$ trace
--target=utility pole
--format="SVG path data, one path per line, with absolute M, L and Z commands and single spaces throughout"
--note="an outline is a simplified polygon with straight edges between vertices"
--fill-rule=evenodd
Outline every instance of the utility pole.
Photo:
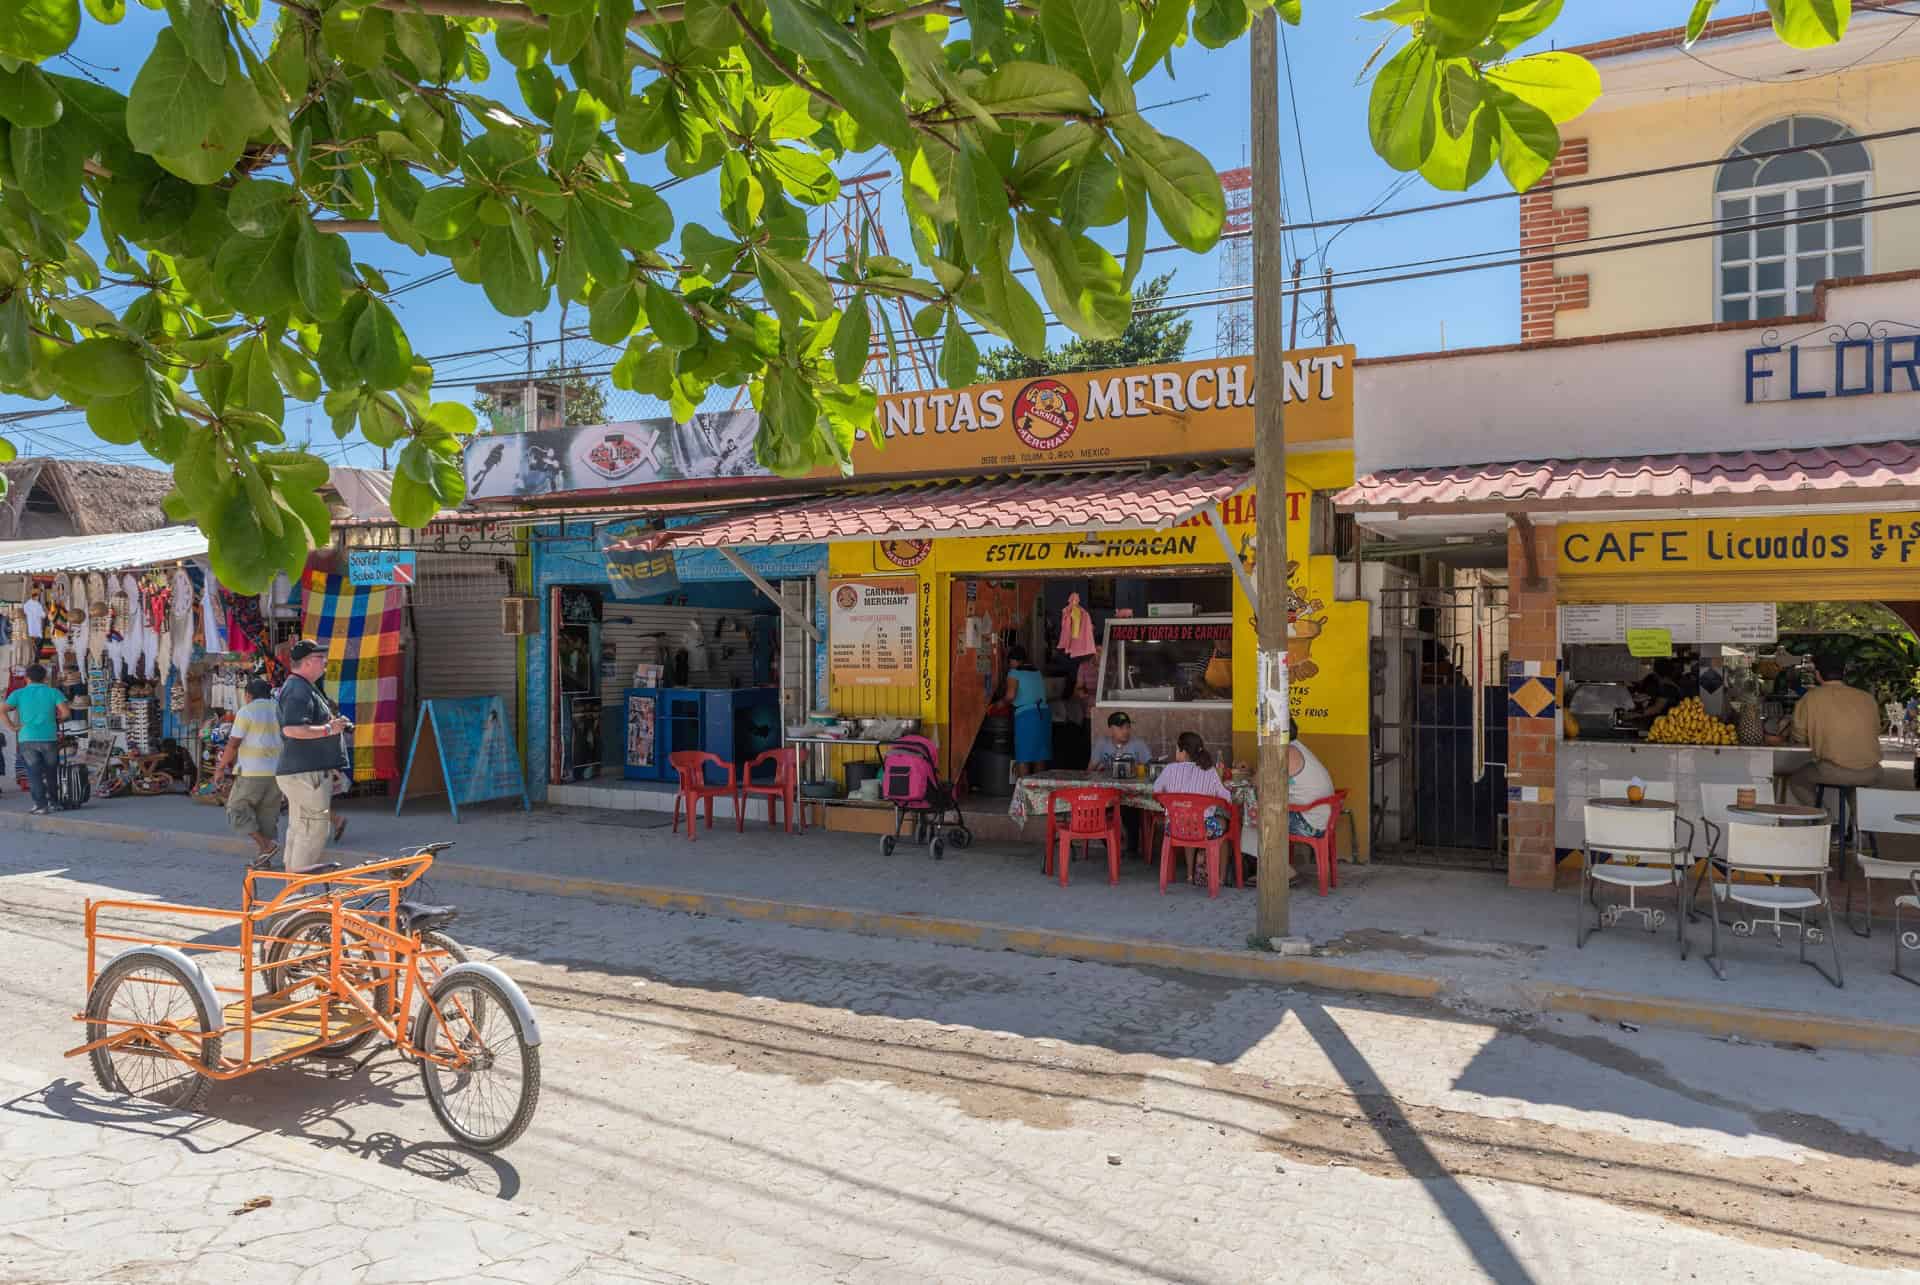
M 526 365 L 526 382 L 523 396 L 522 433 L 537 430 L 537 397 L 534 379 L 534 328 L 533 321 L 529 320 L 523 324 L 527 342 Z
M 1250 39 L 1253 240 L 1256 538 L 1257 673 L 1263 686 L 1258 703 L 1258 833 L 1260 841 L 1257 934 L 1262 940 L 1290 936 L 1289 880 L 1291 875 L 1288 815 L 1290 716 L 1281 726 L 1270 726 L 1265 703 L 1267 678 L 1284 671 L 1289 615 L 1287 527 L 1288 495 L 1283 406 L 1283 308 L 1285 277 L 1282 242 L 1277 15 L 1269 5 L 1255 17 Z
M 1294 261 L 1292 277 L 1293 282 L 1287 348 L 1291 350 L 1297 348 L 1298 326 L 1301 292 L 1300 287 L 1305 259 L 1297 257 Z
M 1335 342 L 1337 324 L 1334 301 L 1333 270 L 1329 267 L 1324 269 L 1324 296 L 1323 343 L 1330 346 Z

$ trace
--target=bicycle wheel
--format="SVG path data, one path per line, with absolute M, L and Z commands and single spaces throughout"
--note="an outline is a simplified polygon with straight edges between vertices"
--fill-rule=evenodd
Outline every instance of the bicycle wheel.
M 191 1056 L 193 1043 L 199 1043 L 198 1064 L 211 1069 L 220 1066 L 221 1037 L 187 1040 L 216 1028 L 216 1015 L 208 1012 L 189 976 L 173 961 L 160 956 L 143 954 L 114 961 L 96 980 L 88 999 L 86 1028 L 88 1043 L 127 1029 L 112 1022 L 179 1026 L 183 1037 L 168 1042 Z M 122 1093 L 181 1110 L 197 1110 L 209 1091 L 211 1080 L 148 1038 L 122 1045 L 92 1049 L 89 1058 L 97 1081 L 106 1092 Z
M 464 1053 L 468 1063 L 458 1068 L 440 1066 L 421 1057 L 421 1073 L 429 1102 L 440 1123 L 457 1142 L 477 1150 L 492 1151 L 508 1145 L 528 1127 L 537 1104 L 540 1087 L 539 1047 L 528 1044 L 515 1008 L 502 988 L 489 978 L 472 972 L 444 978 L 432 988 L 430 1006 L 424 1006 L 414 1021 L 414 1043 L 419 1052 L 445 1058 Z
M 331 914 L 324 909 L 293 913 L 281 922 L 273 935 L 286 939 L 270 944 L 264 980 L 268 993 L 280 991 L 308 977 L 324 976 L 327 970 L 324 959 L 286 964 L 280 962 L 327 950 L 331 942 Z M 317 1055 L 340 1057 L 350 1055 L 375 1036 L 378 1031 L 371 1028 L 315 1051 Z M 384 1014 L 388 1011 L 391 982 L 384 979 L 362 988 L 370 1004 Z M 348 961 L 370 964 L 375 956 L 367 947 L 351 947 L 345 953 Z

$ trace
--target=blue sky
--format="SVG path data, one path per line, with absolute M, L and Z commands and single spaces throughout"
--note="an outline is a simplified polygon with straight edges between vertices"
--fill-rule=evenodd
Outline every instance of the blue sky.
M 1290 218 L 1306 219 L 1309 206 L 1319 219 L 1358 213 L 1380 201 L 1401 177 L 1374 156 L 1365 133 L 1367 86 L 1355 79 L 1383 30 L 1349 15 L 1370 6 L 1308 0 L 1305 24 L 1285 32 L 1293 83 L 1281 85 L 1282 135 Z M 1517 270 L 1499 270 L 1348 290 L 1335 295 L 1340 331 L 1365 356 L 1432 350 L 1447 347 L 1509 342 L 1517 338 Z M 1174 78 L 1157 71 L 1140 89 L 1141 104 L 1174 104 L 1151 112 L 1155 127 L 1193 143 L 1222 170 L 1244 164 L 1249 103 L 1248 53 L 1245 41 L 1221 52 L 1190 45 L 1174 55 Z M 1517 217 L 1512 203 L 1494 204 L 1357 226 L 1339 233 L 1299 234 L 1288 252 L 1348 273 L 1443 254 L 1510 250 L 1517 242 Z M 437 355 L 521 343 L 520 320 L 495 315 L 478 289 L 451 279 L 403 294 L 395 300 L 419 353 Z M 88 21 L 74 51 L 93 75 L 123 90 L 131 83 L 164 16 L 135 5 L 117 28 Z M 1686 20 L 1687 0 L 1611 0 L 1609 4 L 1571 3 L 1552 35 L 1563 45 L 1678 24 Z M 77 415 L 60 415 L 5 429 L 23 454 L 100 455 L 129 463 L 145 462 L 142 453 L 97 442 Z M 354 438 L 336 445 L 324 414 L 289 407 L 287 433 L 296 441 L 311 431 L 314 446 L 340 463 L 378 465 L 378 452 Z M 395 286 L 443 266 L 376 236 L 356 236 L 354 254 L 388 272 Z M 1178 250 L 1149 257 L 1144 275 L 1173 270 L 1175 292 L 1212 289 L 1221 279 L 1217 255 L 1195 256 Z M 524 350 L 436 362 L 443 381 L 511 376 L 524 365 Z M 684 184 L 667 195 L 681 221 L 713 219 L 714 187 L 710 180 Z M 1213 309 L 1196 310 L 1189 356 L 1211 356 L 1217 342 Z M 1444 199 L 1416 179 L 1388 208 Z M 629 395 L 612 392 L 615 417 L 655 413 Z M 537 339 L 552 340 L 560 331 L 559 309 L 534 318 Z M 843 163 L 843 176 L 888 166 L 884 153 Z M 575 360 L 601 355 L 599 347 L 583 341 L 569 346 Z M 1723 17 L 1757 7 L 1753 0 L 1722 4 Z M 21 399 L 0 397 L 0 412 L 33 408 Z M 512 79 L 496 75 L 496 96 L 513 98 Z M 471 388 L 447 388 L 443 397 L 470 401 Z M 1494 190 L 1501 181 L 1497 168 L 1480 190 Z M 556 350 L 548 343 L 539 349 L 541 363 Z M 575 309 L 569 323 L 583 327 L 585 318 Z M 1148 244 L 1167 243 L 1156 227 Z

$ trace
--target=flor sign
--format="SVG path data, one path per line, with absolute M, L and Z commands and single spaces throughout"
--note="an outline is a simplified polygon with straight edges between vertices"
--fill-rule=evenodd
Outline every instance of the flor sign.
M 1850 333 L 1850 337 L 1822 344 L 1766 345 L 1745 350 L 1745 397 L 1746 403 L 1804 401 L 1920 391 L 1920 334 L 1872 334 Z

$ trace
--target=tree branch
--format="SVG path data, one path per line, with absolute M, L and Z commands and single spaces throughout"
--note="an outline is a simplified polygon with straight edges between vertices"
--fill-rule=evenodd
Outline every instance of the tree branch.
M 808 91 L 814 98 L 835 111 L 844 112 L 844 108 L 832 94 L 806 80 L 773 49 L 746 17 L 737 3 L 730 3 L 729 11 L 748 40 L 768 62 L 791 82 Z
M 347 234 L 360 233 L 376 233 L 385 231 L 383 224 L 377 220 L 339 219 L 316 219 L 313 224 L 317 231 Z

